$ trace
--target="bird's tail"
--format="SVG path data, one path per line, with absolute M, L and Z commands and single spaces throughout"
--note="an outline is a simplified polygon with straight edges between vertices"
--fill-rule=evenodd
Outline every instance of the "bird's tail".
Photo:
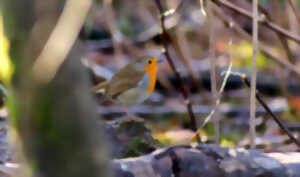
M 112 77 L 114 73 L 114 72 L 102 66 L 97 64 L 92 61 L 87 59 L 88 58 L 82 58 L 82 60 L 81 60 L 83 65 L 91 69 L 95 76 L 97 76 L 97 77 L 105 79 L 107 81 L 109 81 Z
M 106 85 L 107 87 L 108 82 L 102 82 L 100 83 L 96 84 L 98 85 L 93 86 L 92 90 L 94 91 L 92 92 L 99 93 L 104 93 L 105 89 Z

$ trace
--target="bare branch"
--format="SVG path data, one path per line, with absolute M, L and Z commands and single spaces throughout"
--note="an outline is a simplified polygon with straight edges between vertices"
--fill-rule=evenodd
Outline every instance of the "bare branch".
M 63 62 L 71 48 L 75 42 L 77 35 L 78 35 L 83 24 L 89 9 L 90 9 L 92 2 L 91 0 L 85 1 L 67 1 L 62 14 L 57 23 L 42 51 L 35 62 L 33 66 L 32 71 L 33 76 L 36 81 L 42 84 L 46 84 L 50 82 L 56 74 L 57 71 Z M 77 10 L 77 18 L 72 17 L 72 13 Z M 68 31 L 68 33 L 65 32 Z
M 286 30 L 282 28 L 281 27 L 265 18 L 262 18 L 265 16 L 260 16 L 259 23 L 264 25 L 275 32 L 280 34 L 290 39 L 296 41 L 294 42 L 300 43 L 300 36 L 293 34 L 287 30 Z M 244 9 L 239 7 L 228 1 L 224 0 L 211 0 L 214 2 L 225 7 L 234 11 L 248 18 L 252 19 L 253 17 L 251 13 Z
M 224 11 L 217 6 L 215 5 L 213 6 L 217 16 L 224 22 L 225 26 L 229 27 L 231 26 L 233 30 L 246 39 L 250 41 L 251 40 L 251 36 L 236 23 L 234 23 L 233 19 L 224 13 Z M 282 65 L 291 71 L 299 77 L 300 75 L 300 69 L 296 67 L 288 61 L 281 58 L 273 54 L 271 47 L 261 43 L 259 43 L 259 47 L 262 53 L 268 57 L 272 58 L 274 60 Z
M 295 5 L 292 0 L 288 0 L 289 5 L 291 6 L 292 10 L 295 15 L 295 17 L 296 17 L 299 24 L 300 24 L 300 17 L 297 9 Z
M 287 134 L 290 139 L 299 147 L 300 147 L 300 143 L 298 139 L 296 139 L 293 135 L 288 129 L 281 121 L 271 110 L 263 100 L 258 91 L 256 90 L 255 96 L 257 100 L 271 116 L 273 119 L 285 134 Z M 251 85 L 245 74 L 241 74 L 240 76 L 247 87 L 250 88 L 251 86 Z
M 218 108 L 218 106 L 216 102 L 218 99 L 217 85 L 216 72 L 216 64 L 215 45 L 216 40 L 215 37 L 215 22 L 213 13 L 212 9 L 212 5 L 210 1 L 208 3 L 208 17 L 210 29 L 209 40 L 209 54 L 210 68 L 211 88 L 214 106 L 215 107 L 214 109 L 216 113 L 218 112 L 217 106 Z M 217 114 L 213 114 L 212 117 L 213 123 L 214 121 L 214 131 L 215 143 L 218 144 L 219 144 L 220 131 L 220 125 L 217 115 L 216 117 Z
M 288 44 L 288 42 L 286 38 L 281 34 L 279 33 L 275 33 L 279 39 L 284 49 L 284 51 L 285 51 L 290 62 L 295 63 L 295 58 L 294 58 L 291 50 Z M 269 21 L 274 22 L 275 22 L 275 21 L 265 8 L 259 4 L 258 3 L 258 8 L 260 12 L 262 12 Z M 251 3 L 252 3 L 253 0 L 247 0 Z
M 253 52 L 252 61 L 251 83 L 250 102 L 250 123 L 249 121 L 250 127 L 250 142 L 251 148 L 255 148 L 256 144 L 255 143 L 256 133 L 255 126 L 255 122 L 256 114 L 255 116 L 256 108 L 256 102 L 255 97 L 256 87 L 257 67 L 258 46 L 258 4 L 257 0 L 253 0 L 252 4 L 253 14 L 252 30 L 253 34 L 252 39 Z
M 237 24 L 232 20 L 232 18 L 225 14 L 222 9 L 221 9 L 217 6 L 215 5 L 213 6 L 217 16 L 224 22 L 227 27 L 232 27 L 232 29 L 242 36 L 248 40 L 251 40 L 251 36 L 246 32 Z M 293 72 L 299 76 L 300 76 L 300 72 L 299 68 L 297 68 L 289 62 L 277 56 L 272 53 L 272 49 L 266 45 L 259 43 L 259 47 L 262 53 L 263 53 L 267 56 L 273 59 Z M 256 92 L 256 98 L 259 102 L 270 115 L 283 131 L 289 136 L 292 141 L 300 147 L 300 143 L 289 131 L 286 127 L 287 126 L 283 125 L 279 118 L 276 116 L 266 104 L 263 100 L 257 90 Z M 248 88 L 250 88 L 250 83 L 248 79 L 247 79 L 245 75 L 239 75 L 242 79 Z
M 171 9 L 167 11 L 166 11 L 161 15 L 165 15 L 163 16 L 168 17 L 176 13 L 177 13 L 182 9 L 184 2 L 189 1 L 187 0 L 182 0 L 177 6 L 175 9 Z
M 172 59 L 169 52 L 168 43 L 168 39 L 170 39 L 170 37 L 166 29 L 165 22 L 164 24 L 165 19 L 165 15 L 163 15 L 164 13 L 160 0 L 156 0 L 154 1 L 160 13 L 160 20 L 162 31 L 161 37 L 163 45 L 165 50 L 164 53 L 169 64 L 175 75 L 177 80 L 179 81 L 181 93 L 185 101 L 186 107 L 187 105 L 187 109 L 190 119 L 191 123 L 191 127 L 194 132 L 198 131 L 197 130 L 197 125 L 194 113 L 192 109 L 192 104 L 190 100 L 189 99 L 189 91 L 186 87 L 179 73 L 176 68 Z M 198 143 L 202 142 L 201 141 L 200 137 L 197 133 L 196 138 Z

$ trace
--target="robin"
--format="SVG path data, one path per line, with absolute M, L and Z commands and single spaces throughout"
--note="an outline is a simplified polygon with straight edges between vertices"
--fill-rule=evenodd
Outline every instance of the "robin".
M 130 106 L 137 105 L 145 101 L 151 94 L 155 89 L 157 69 L 157 64 L 162 61 L 156 58 L 152 57 L 148 57 L 144 56 L 132 61 L 122 68 L 112 76 L 110 80 L 101 83 L 95 86 L 93 90 L 97 92 L 103 92 L 106 97 L 110 98 L 127 107 Z M 134 118 L 134 116 L 130 116 L 130 118 Z

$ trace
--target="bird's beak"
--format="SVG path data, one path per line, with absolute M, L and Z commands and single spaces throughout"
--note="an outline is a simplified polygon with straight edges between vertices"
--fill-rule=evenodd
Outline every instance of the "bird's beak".
M 156 61 L 159 63 L 161 63 L 165 60 L 161 58 L 160 58 Z

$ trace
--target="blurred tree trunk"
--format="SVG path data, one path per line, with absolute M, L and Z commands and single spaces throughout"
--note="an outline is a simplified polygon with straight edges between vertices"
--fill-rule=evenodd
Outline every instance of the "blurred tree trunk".
M 11 44 L 10 56 L 15 66 L 15 73 L 12 84 L 14 89 L 14 110 L 10 109 L 10 120 L 11 124 L 16 129 L 21 141 L 24 152 L 28 165 L 33 172 L 33 176 L 60 177 L 80 177 L 87 176 L 91 177 L 102 176 L 110 176 L 108 170 L 108 159 L 105 147 L 105 138 L 100 130 L 100 126 L 96 119 L 96 108 L 89 91 L 90 89 L 87 74 L 80 65 L 80 59 L 83 52 L 80 42 L 76 42 L 72 49 L 52 81 L 47 84 L 38 84 L 31 77 L 32 64 L 39 54 L 53 29 L 64 6 L 64 1 L 56 0 L 6 0 L 3 5 L 3 12 L 5 24 L 5 29 Z M 73 16 L 76 18 L 76 11 Z

